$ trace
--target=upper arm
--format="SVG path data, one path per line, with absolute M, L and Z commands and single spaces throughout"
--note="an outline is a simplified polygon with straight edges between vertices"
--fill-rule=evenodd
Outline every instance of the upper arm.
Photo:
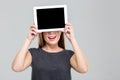
M 75 54 L 73 54 L 70 59 L 70 63 L 73 69 L 77 71 L 78 73 L 79 71 L 77 67 L 76 57 Z
M 82 66 L 79 65 L 78 67 L 78 64 L 77 59 L 75 54 L 74 53 L 70 59 L 70 63 L 73 69 L 75 69 L 77 72 L 82 73 L 86 73 L 87 72 L 87 68 L 86 67 L 88 67 L 87 63 L 85 66 L 80 65 Z M 79 61 L 79 63 L 80 63 L 80 62 Z M 85 68 L 84 68 L 84 67 L 85 67 Z
M 24 63 L 24 69 L 25 69 L 31 65 L 32 61 L 32 57 L 30 51 L 27 51 L 27 52 Z

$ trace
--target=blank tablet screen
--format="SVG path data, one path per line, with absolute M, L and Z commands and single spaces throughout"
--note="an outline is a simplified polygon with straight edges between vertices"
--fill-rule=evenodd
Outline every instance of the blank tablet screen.
M 47 29 L 60 28 L 64 28 L 65 26 L 65 19 L 64 12 L 64 8 L 48 8 L 46 9 L 37 9 L 37 21 L 38 29 Z

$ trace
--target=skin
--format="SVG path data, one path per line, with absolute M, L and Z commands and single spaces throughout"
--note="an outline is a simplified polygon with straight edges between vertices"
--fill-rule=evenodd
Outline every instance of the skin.
M 32 61 L 32 57 L 29 51 L 28 52 L 28 47 L 29 47 L 31 43 L 37 35 L 38 33 L 37 34 L 36 30 L 34 23 L 30 28 L 27 36 L 22 46 L 15 57 L 12 64 L 12 68 L 15 72 L 19 72 L 23 71 L 30 66 L 30 65 Z M 63 32 L 64 32 L 64 33 L 70 42 L 73 48 L 74 52 L 73 56 L 70 59 L 70 63 L 74 70 L 75 69 L 77 72 L 82 73 L 86 73 L 88 70 L 88 64 L 84 56 L 82 51 L 79 46 L 74 36 L 74 34 L 72 26 L 70 23 L 67 23 Z M 46 42 L 46 45 L 41 49 L 43 49 L 49 52 L 58 52 L 64 50 L 58 46 L 58 41 L 60 37 L 61 32 L 59 31 L 55 31 L 53 32 L 44 32 L 43 35 Z M 55 40 L 50 39 L 48 38 L 53 38 L 56 37 Z M 39 34 L 41 34 L 40 32 Z
M 60 38 L 61 32 L 62 31 L 54 31 L 52 32 L 44 32 L 43 35 L 45 42 L 46 40 L 46 45 L 41 49 L 43 49 L 49 52 L 58 52 L 62 50 L 64 50 L 58 46 L 58 42 Z M 51 38 L 55 38 L 55 40 L 53 39 Z M 52 40 L 49 39 L 50 37 L 51 39 Z

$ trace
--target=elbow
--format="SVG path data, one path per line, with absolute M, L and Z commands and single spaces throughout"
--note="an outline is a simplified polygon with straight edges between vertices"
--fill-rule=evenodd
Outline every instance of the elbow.
M 88 72 L 88 68 L 84 68 L 81 72 L 82 73 L 87 73 Z
M 16 66 L 12 66 L 12 70 L 15 72 L 19 72 L 23 71 L 20 67 Z
M 87 66 L 83 68 L 81 68 L 77 71 L 80 73 L 84 73 L 83 74 L 88 72 L 88 66 Z

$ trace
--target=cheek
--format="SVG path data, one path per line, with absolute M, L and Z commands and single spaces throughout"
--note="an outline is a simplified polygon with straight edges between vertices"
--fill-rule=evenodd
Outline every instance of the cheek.
M 43 36 L 44 40 L 47 41 L 47 36 Z
M 44 40 L 46 41 L 47 39 L 47 34 L 45 33 L 42 34 Z
M 61 35 L 61 33 L 60 32 L 57 36 L 59 37 L 56 38 L 60 39 Z

